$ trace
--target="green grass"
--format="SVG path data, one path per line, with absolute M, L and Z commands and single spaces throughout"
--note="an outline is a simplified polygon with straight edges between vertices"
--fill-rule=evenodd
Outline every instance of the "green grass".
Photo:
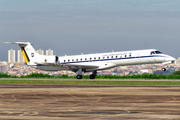
M 180 75 L 179 71 L 177 71 L 172 75 L 160 75 L 152 74 L 148 74 L 138 75 L 140 74 L 134 75 L 128 75 L 124 76 L 116 75 L 98 75 L 97 74 L 96 79 L 180 79 Z M 74 76 L 69 76 L 65 74 L 56 76 L 47 74 L 39 73 L 34 73 L 24 76 L 20 76 L 20 77 L 13 75 L 9 75 L 6 73 L 0 73 L 0 78 L 43 78 L 50 79 L 48 78 L 58 79 L 62 78 L 63 79 L 76 79 L 76 75 Z M 89 79 L 89 75 L 83 75 L 83 79 Z
M 48 80 L 0 80 L 0 84 L 51 84 L 68 85 L 180 85 L 180 82 L 176 81 L 64 81 Z

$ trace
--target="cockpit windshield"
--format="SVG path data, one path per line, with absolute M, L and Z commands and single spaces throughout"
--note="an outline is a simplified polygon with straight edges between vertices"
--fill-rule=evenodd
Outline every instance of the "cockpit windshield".
M 153 51 L 152 50 L 151 55 L 156 54 L 163 54 L 159 51 Z
M 163 54 L 159 51 L 155 51 L 156 54 Z

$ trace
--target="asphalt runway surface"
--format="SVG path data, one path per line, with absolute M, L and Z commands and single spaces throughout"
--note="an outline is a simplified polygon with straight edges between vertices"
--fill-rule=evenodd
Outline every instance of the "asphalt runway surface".
M 112 120 L 127 119 L 164 119 L 162 120 L 171 119 L 180 119 L 180 86 L 109 86 L 75 85 L 38 85 L 16 84 L 0 84 L 0 119 L 7 120 L 11 119 L 18 120 L 25 119 L 46 120 L 44 119 L 53 120 L 62 119 L 69 120 L 90 120 L 95 119 L 93 120 L 103 119 L 107 120 L 112 119 Z

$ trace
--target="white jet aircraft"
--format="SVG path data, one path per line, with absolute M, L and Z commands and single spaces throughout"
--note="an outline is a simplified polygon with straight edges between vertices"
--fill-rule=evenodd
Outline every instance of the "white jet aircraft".
M 37 69 L 48 71 L 54 71 L 69 70 L 77 73 L 77 79 L 82 79 L 82 73 L 88 72 L 92 72 L 91 76 L 90 74 L 90 79 L 95 79 L 95 77 L 97 73 L 97 71 L 111 68 L 119 66 L 133 65 L 148 64 L 159 63 L 166 64 L 173 63 L 176 59 L 168 55 L 164 54 L 159 51 L 155 49 L 141 50 L 132 51 L 114 52 L 107 53 L 89 54 L 84 55 L 66 56 L 57 56 L 53 55 L 51 56 L 43 55 L 39 55 L 32 46 L 31 43 L 27 42 L 17 42 L 13 43 L 7 42 L 5 43 L 14 44 L 18 44 L 20 47 L 26 63 L 27 65 Z M 161 70 L 166 71 L 166 67 Z

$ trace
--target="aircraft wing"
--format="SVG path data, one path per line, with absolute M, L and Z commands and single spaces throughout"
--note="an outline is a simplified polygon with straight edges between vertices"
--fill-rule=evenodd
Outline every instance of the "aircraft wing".
M 87 69 L 96 69 L 100 67 L 95 65 L 91 65 L 77 64 L 71 64 L 73 63 L 69 64 L 65 64 L 61 63 L 63 64 L 59 63 L 55 64 L 56 63 L 39 63 L 35 62 L 35 64 L 40 65 L 48 66 L 61 67 L 69 67 L 71 70 L 71 68 L 74 69 L 80 69 L 78 68 Z
M 91 65 L 87 65 L 73 64 L 64 64 L 64 66 L 68 66 L 69 67 L 79 69 L 77 68 L 88 69 L 95 69 L 99 68 L 99 66 Z

